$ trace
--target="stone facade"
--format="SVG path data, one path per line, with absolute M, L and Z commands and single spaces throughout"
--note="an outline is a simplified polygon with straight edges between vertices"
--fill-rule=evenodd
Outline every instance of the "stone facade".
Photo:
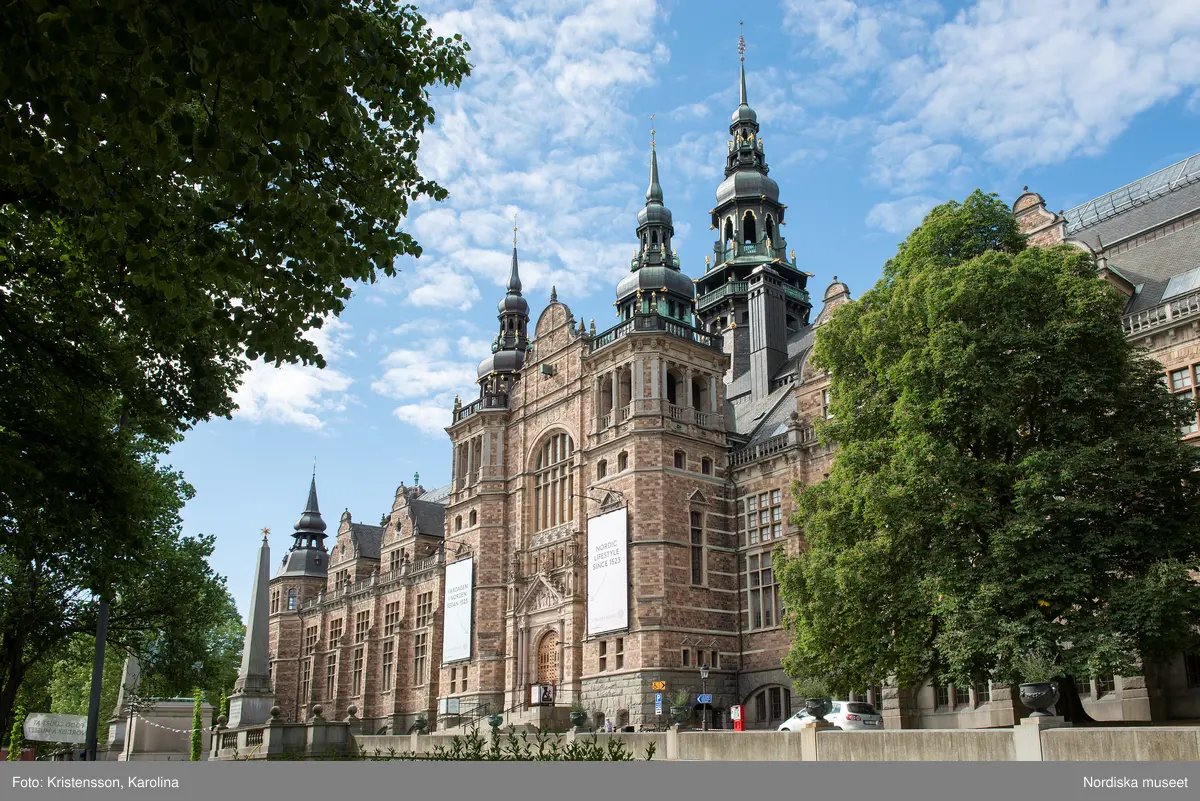
M 343 720 L 354 705 L 364 733 L 407 733 L 420 718 L 442 730 L 496 712 L 515 722 L 563 724 L 566 704 L 581 701 L 595 724 L 656 725 L 654 682 L 665 682 L 664 716 L 676 691 L 711 692 L 710 723 L 730 727 L 729 707 L 741 704 L 747 728 L 773 728 L 792 713 L 791 683 L 780 667 L 789 646 L 770 560 L 776 547 L 795 554 L 800 546 L 790 489 L 827 478 L 835 452 L 817 441 L 814 425 L 828 413 L 828 378 L 808 364 L 814 335 L 836 307 L 851 300 L 848 287 L 832 278 L 813 321 L 806 280 L 782 234 L 786 209 L 768 172 L 755 113 L 746 102 L 743 82 L 741 103 L 731 119 L 728 161 L 711 222 L 719 237 L 693 292 L 669 245 L 673 231 L 652 152 L 651 183 L 637 229 L 638 253 L 617 290 L 617 326 L 599 334 L 553 295 L 528 334 L 529 308 L 521 295 L 515 243 L 508 292 L 499 307 L 500 332 L 479 371 L 480 398 L 455 405 L 447 434 L 454 454 L 451 485 L 433 491 L 401 485 L 379 526 L 360 524 L 343 513 L 326 564 L 320 513 L 297 522 L 297 543 L 271 583 L 270 647 L 272 680 L 282 723 L 306 721 L 320 703 L 328 720 Z M 888 727 L 967 728 L 1011 725 L 1025 713 L 1005 686 L 865 688 L 861 697 L 883 707 Z M 593 638 L 587 633 L 587 520 L 622 505 L 628 514 L 629 627 Z M 1181 658 L 1154 677 L 1107 677 L 1082 690 L 1095 717 L 1132 720 L 1200 714 L 1194 663 Z M 445 566 L 468 557 L 474 561 L 473 616 L 469 659 L 442 662 Z M 1166 313 L 1166 323 L 1126 322 L 1127 330 L 1163 361 L 1167 379 L 1185 366 L 1194 392 L 1200 358 L 1196 322 Z M 1047 211 L 1041 197 L 1027 191 L 1013 209 L 1036 246 L 1072 241 L 1072 217 Z M 1133 245 L 1123 239 L 1100 248 L 1102 277 L 1138 295 L 1111 249 Z M 1151 248 L 1192 229 L 1186 216 L 1137 235 Z M 554 707 L 531 705 L 531 688 L 552 685 Z

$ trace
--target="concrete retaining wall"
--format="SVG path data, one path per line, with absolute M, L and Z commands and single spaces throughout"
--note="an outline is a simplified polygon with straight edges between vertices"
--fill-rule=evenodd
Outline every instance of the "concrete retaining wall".
M 1016 759 L 1012 729 L 989 729 L 985 730 L 907 730 L 819 732 L 815 741 L 818 761 L 1011 761 Z
M 1154 727 L 1148 728 L 1114 727 L 1110 728 L 1069 728 L 1051 729 L 1041 733 L 1043 761 L 1200 761 L 1200 728 L 1179 728 Z
M 1200 761 L 1200 727 L 1040 728 L 1025 725 L 1012 728 L 969 730 L 802 731 L 798 732 L 745 731 L 697 731 L 550 735 L 564 744 L 571 739 L 592 739 L 604 748 L 609 740 L 622 741 L 638 760 L 645 759 L 647 746 L 655 744 L 654 760 L 721 761 L 1006 761 L 1041 759 L 1048 761 Z M 363 745 L 369 758 L 377 747 L 383 756 L 392 748 L 398 753 L 432 753 L 438 745 L 449 748 L 454 738 L 443 733 L 414 736 L 355 736 L 353 750 Z M 489 744 L 491 733 L 482 733 Z

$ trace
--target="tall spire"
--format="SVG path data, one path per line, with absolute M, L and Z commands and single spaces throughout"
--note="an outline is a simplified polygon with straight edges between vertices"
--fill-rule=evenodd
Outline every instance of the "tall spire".
M 744 54 L 746 47 L 744 37 L 741 32 L 743 23 L 739 20 L 739 40 L 738 49 L 740 61 L 740 105 L 748 105 L 747 98 L 744 60 Z
M 740 66 L 740 89 L 739 106 L 732 116 L 731 127 L 731 133 L 736 132 L 737 128 L 745 123 L 755 126 L 753 130 L 757 131 L 757 115 L 748 104 L 744 58 L 746 48 L 745 37 L 741 34 L 742 22 L 739 20 L 739 36 L 738 47 Z
M 519 275 L 518 266 L 517 243 L 517 214 L 513 215 L 513 247 L 510 274 L 507 284 L 508 294 L 520 296 L 522 287 Z
M 651 134 L 651 154 L 650 183 L 646 195 L 647 204 L 652 203 L 663 204 L 663 192 L 659 180 L 658 164 L 657 161 L 655 136 L 656 132 L 653 127 L 654 113 L 651 116 L 652 125 Z
M 273 701 L 270 691 L 269 660 L 269 614 L 270 550 L 265 538 L 259 549 L 254 586 L 250 604 L 248 623 L 245 635 L 241 666 L 230 701 L 229 728 L 265 723 Z
M 294 524 L 295 533 L 293 535 L 296 541 L 294 548 L 305 547 L 311 547 L 312 540 L 316 539 L 323 540 L 325 531 L 327 527 L 320 513 L 315 480 L 315 465 L 305 508 L 301 515 Z

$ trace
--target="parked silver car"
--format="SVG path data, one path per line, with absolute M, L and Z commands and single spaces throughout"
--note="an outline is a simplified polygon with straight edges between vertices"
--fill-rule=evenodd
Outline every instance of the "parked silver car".
M 855 702 L 843 700 L 832 700 L 831 711 L 824 716 L 826 720 L 841 729 L 883 730 L 883 716 L 870 704 L 863 702 Z M 778 726 L 778 731 L 799 731 L 811 717 L 807 709 L 802 709 Z

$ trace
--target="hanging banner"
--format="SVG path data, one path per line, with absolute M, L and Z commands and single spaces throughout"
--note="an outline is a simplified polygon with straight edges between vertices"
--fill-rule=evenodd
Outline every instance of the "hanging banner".
M 627 510 L 623 507 L 588 519 L 588 600 L 587 617 L 588 637 L 628 627 L 629 575 L 627 553 Z
M 445 585 L 443 609 L 443 664 L 471 658 L 472 609 L 473 591 L 473 558 L 467 558 L 448 565 L 445 570 Z

